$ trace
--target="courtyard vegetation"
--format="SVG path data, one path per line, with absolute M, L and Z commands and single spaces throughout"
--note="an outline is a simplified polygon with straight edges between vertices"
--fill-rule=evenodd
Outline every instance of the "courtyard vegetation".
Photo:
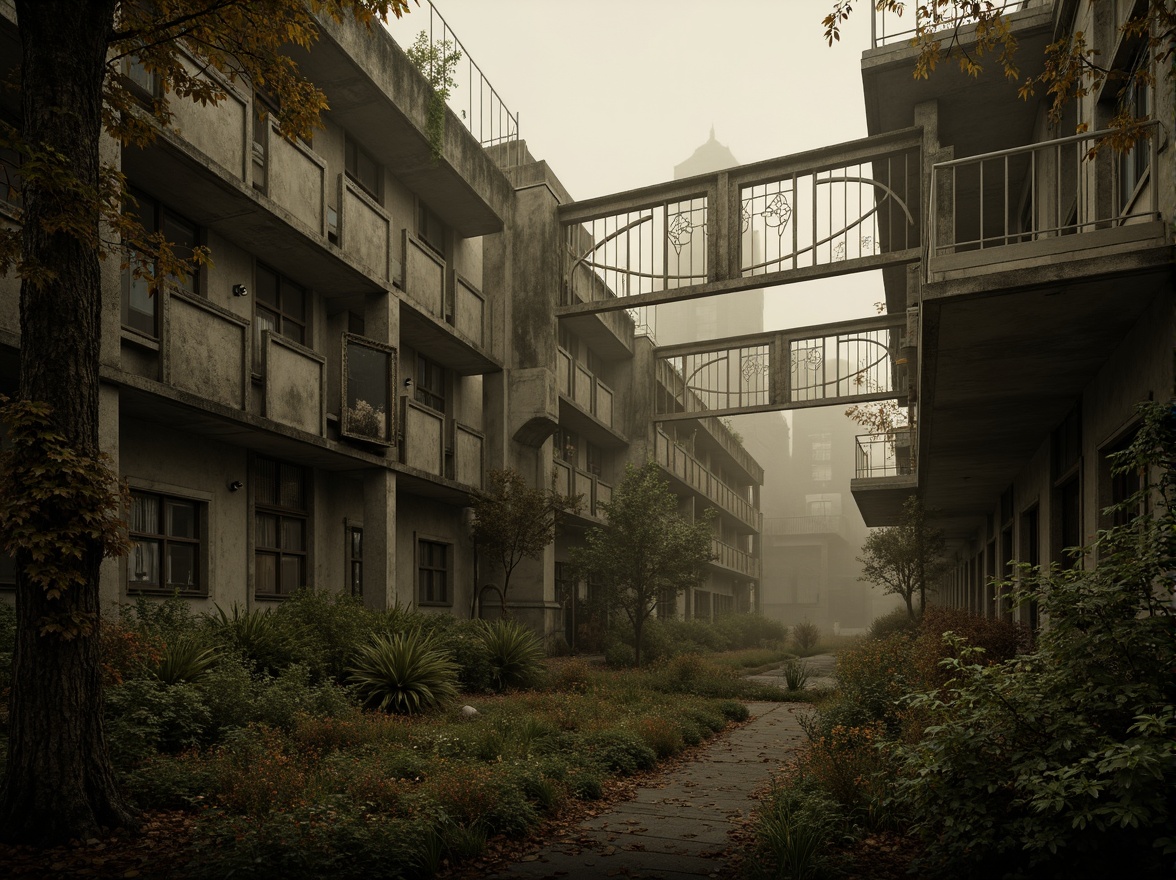
M 1176 639 L 1172 573 L 1176 550 L 1173 462 L 1176 457 L 1176 416 L 1169 405 L 1147 405 L 1135 443 L 1114 462 L 1115 471 L 1138 488 L 1124 503 L 1105 512 L 1111 524 L 1089 547 L 1072 551 L 1069 566 L 1018 569 L 1016 581 L 1000 584 L 1019 604 L 1036 603 L 1047 626 L 1035 634 L 1009 621 L 930 606 L 916 623 L 903 610 L 877 621 L 869 639 L 838 656 L 836 693 L 807 718 L 808 749 L 781 773 L 762 802 L 756 827 L 759 862 L 773 877 L 828 878 L 870 863 L 874 876 L 897 876 L 875 870 L 894 855 L 920 877 L 984 878 L 1169 877 L 1176 852 L 1173 806 L 1176 789 Z
M 269 610 L 230 608 L 198 615 L 184 601 L 141 602 L 102 627 L 106 731 L 118 785 L 151 834 L 167 833 L 133 859 L 108 840 L 100 858 L 84 846 L 45 851 L 17 846 L 0 850 L 0 860 L 36 871 L 103 876 L 252 877 L 427 877 L 525 837 L 603 797 L 623 778 L 644 772 L 748 715 L 741 699 L 782 700 L 781 689 L 745 681 L 745 672 L 786 658 L 783 626 L 749 614 L 714 622 L 666 622 L 659 628 L 659 659 L 639 670 L 616 670 L 578 658 L 546 659 L 540 639 L 513 620 L 486 622 L 407 610 L 369 611 L 347 596 L 306 591 Z M 15 629 L 11 607 L 0 604 L 0 640 L 9 646 Z M 2 668 L 0 688 L 11 686 L 10 669 Z

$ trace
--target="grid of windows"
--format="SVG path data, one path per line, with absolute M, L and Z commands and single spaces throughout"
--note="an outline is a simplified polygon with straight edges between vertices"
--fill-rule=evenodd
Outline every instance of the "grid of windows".
M 199 593 L 205 590 L 201 575 L 201 556 L 200 504 L 190 500 L 152 493 L 134 491 L 132 497 L 128 526 L 131 547 L 127 568 L 128 588 L 132 590 L 162 589 L 187 593 Z
M 260 348 L 262 330 L 270 330 L 301 344 L 306 343 L 306 319 L 307 297 L 306 289 L 264 265 L 258 264 L 256 271 L 256 288 L 255 305 L 258 352 Z
M 449 544 L 422 539 L 418 543 L 418 600 L 420 604 L 435 605 L 451 605 L 449 562 Z
M 122 322 L 124 326 L 151 337 L 158 336 L 158 297 L 156 293 L 156 267 L 147 254 L 132 250 L 128 255 L 128 264 L 122 275 Z M 137 218 L 147 234 L 160 233 L 172 246 L 173 253 L 179 258 L 189 260 L 198 243 L 198 230 L 194 224 L 162 205 L 156 200 L 139 191 L 130 191 L 135 203 L 126 205 L 127 213 Z M 198 293 L 198 270 L 194 268 L 191 274 L 181 276 L 168 274 L 164 282 L 189 293 Z
M 256 458 L 253 469 L 253 493 L 255 513 L 255 590 L 258 595 L 285 596 L 306 585 L 308 568 L 307 549 L 308 514 L 307 482 L 305 468 L 264 458 Z

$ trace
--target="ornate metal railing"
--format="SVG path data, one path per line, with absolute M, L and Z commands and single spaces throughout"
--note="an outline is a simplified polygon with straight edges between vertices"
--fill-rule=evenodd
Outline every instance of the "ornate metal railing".
M 931 257 L 1084 233 L 1159 218 L 1159 190 L 1154 173 L 1164 132 L 1159 120 L 1144 125 L 1144 137 L 1125 153 L 1117 153 L 1108 147 L 1096 151 L 1092 148 L 1113 132 L 1104 130 L 938 163 L 933 166 L 930 197 Z
M 667 392 L 661 403 L 673 402 L 673 412 L 658 412 L 662 419 L 681 419 L 699 412 L 720 415 L 829 404 L 853 403 L 900 397 L 905 390 L 904 369 L 896 356 L 903 345 L 907 321 L 906 315 L 882 315 L 875 318 L 699 343 L 656 348 L 657 379 Z
M 712 288 L 706 292 L 723 293 L 793 280 L 877 268 L 889 262 L 917 260 L 921 229 L 921 133 L 912 128 L 796 155 L 562 206 L 566 252 L 560 312 L 566 314 L 627 308 L 679 299 L 691 288 Z
M 909 476 L 915 474 L 915 461 L 913 451 L 914 432 L 907 426 L 887 432 L 864 434 L 856 436 L 855 478 L 860 479 L 902 476 Z

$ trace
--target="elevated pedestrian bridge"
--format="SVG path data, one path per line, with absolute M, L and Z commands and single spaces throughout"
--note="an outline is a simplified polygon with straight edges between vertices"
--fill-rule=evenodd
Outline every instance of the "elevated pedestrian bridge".
M 913 128 L 559 207 L 564 246 L 562 288 L 556 314 L 559 319 L 643 307 L 912 264 L 922 259 L 922 128 Z M 899 399 L 906 394 L 907 315 L 890 314 L 819 326 L 663 347 L 655 349 L 656 421 Z
M 558 212 L 565 242 L 563 283 L 557 317 L 564 317 L 654 305 L 913 263 L 922 258 L 921 128 L 912 128 L 821 149 L 561 206 Z

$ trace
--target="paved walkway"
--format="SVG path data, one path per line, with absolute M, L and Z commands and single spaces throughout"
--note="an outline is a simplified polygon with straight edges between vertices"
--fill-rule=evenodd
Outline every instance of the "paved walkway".
M 674 769 L 638 789 L 636 796 L 585 822 L 533 854 L 490 877 L 505 880 L 576 880 L 583 878 L 623 877 L 629 880 L 679 880 L 722 875 L 727 866 L 728 833 L 755 808 L 750 794 L 767 782 L 773 772 L 804 739 L 796 714 L 809 710 L 807 704 L 758 702 L 748 704 L 753 720 L 713 742 L 692 761 Z M 831 654 L 808 659 L 818 677 L 809 682 L 815 685 L 833 669 Z M 775 685 L 782 681 L 776 673 L 753 677 Z

